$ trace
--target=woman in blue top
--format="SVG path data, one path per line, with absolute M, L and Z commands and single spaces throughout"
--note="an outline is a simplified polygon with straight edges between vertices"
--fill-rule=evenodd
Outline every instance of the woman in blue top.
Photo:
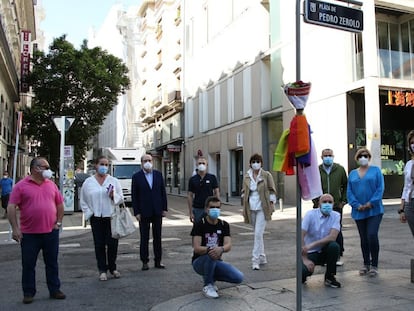
M 384 190 L 384 179 L 379 167 L 368 165 L 371 158 L 371 154 L 368 149 L 362 148 L 356 152 L 355 159 L 360 167 L 351 171 L 348 178 L 347 199 L 352 208 L 351 216 L 355 221 L 359 232 L 361 248 L 364 262 L 364 266 L 360 269 L 359 274 L 362 275 L 376 276 L 378 273 L 378 266 L 379 244 L 378 233 L 384 210 L 382 202 L 382 198 Z

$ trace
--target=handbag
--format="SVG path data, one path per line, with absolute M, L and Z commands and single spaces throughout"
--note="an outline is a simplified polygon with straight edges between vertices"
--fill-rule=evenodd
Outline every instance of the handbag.
M 129 209 L 123 204 L 115 206 L 113 214 L 111 218 L 111 226 L 112 238 L 119 239 L 129 235 L 135 232 L 137 228 L 136 228 L 133 217 Z

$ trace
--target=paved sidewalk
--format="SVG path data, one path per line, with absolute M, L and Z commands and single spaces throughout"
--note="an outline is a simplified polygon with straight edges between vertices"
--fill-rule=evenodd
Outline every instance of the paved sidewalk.
M 323 281 L 323 273 L 312 276 L 302 288 L 302 310 L 331 310 L 342 311 L 357 310 L 413 310 L 414 302 L 414 284 L 410 282 L 410 270 L 381 270 L 379 276 L 373 279 L 367 276 L 362 277 L 358 275 L 356 271 L 344 272 L 339 272 L 336 277 L 342 284 L 342 288 L 336 289 L 325 287 Z M 230 311 L 243 310 L 265 311 L 272 310 L 296 310 L 296 279 L 282 280 L 251 284 L 246 284 L 219 290 L 220 299 L 207 299 L 199 292 L 167 301 L 152 308 L 151 311 L 163 311 L 222 310 Z

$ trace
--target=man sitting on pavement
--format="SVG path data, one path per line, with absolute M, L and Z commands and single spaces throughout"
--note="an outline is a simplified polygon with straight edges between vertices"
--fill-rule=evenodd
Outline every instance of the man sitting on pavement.
M 206 216 L 194 225 L 191 235 L 193 236 L 193 252 L 192 264 L 195 271 L 199 274 L 203 276 L 204 281 L 203 294 L 208 298 L 218 298 L 217 288 L 214 281 L 221 281 L 239 284 L 243 281 L 243 273 L 233 266 L 223 261 L 222 258 L 223 253 L 231 251 L 231 241 L 229 224 L 225 221 L 218 218 L 220 214 L 221 203 L 219 198 L 211 196 L 206 199 L 205 206 Z
M 330 194 L 324 193 L 319 200 L 319 208 L 308 211 L 305 215 L 302 221 L 302 283 L 305 283 L 307 277 L 312 275 L 314 271 L 315 265 L 321 265 L 326 264 L 325 281 L 325 285 L 331 287 L 338 288 L 342 285 L 335 279 L 336 271 L 336 262 L 340 252 L 340 246 L 336 241 L 340 228 L 340 213 L 333 211 L 333 205 L 334 199 Z

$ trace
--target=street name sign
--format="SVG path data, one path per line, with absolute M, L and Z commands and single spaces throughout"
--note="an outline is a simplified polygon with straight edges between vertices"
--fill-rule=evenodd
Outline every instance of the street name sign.
M 305 10 L 304 21 L 313 24 L 354 32 L 363 32 L 363 11 L 356 8 L 347 7 L 325 2 L 314 0 L 305 0 Z

